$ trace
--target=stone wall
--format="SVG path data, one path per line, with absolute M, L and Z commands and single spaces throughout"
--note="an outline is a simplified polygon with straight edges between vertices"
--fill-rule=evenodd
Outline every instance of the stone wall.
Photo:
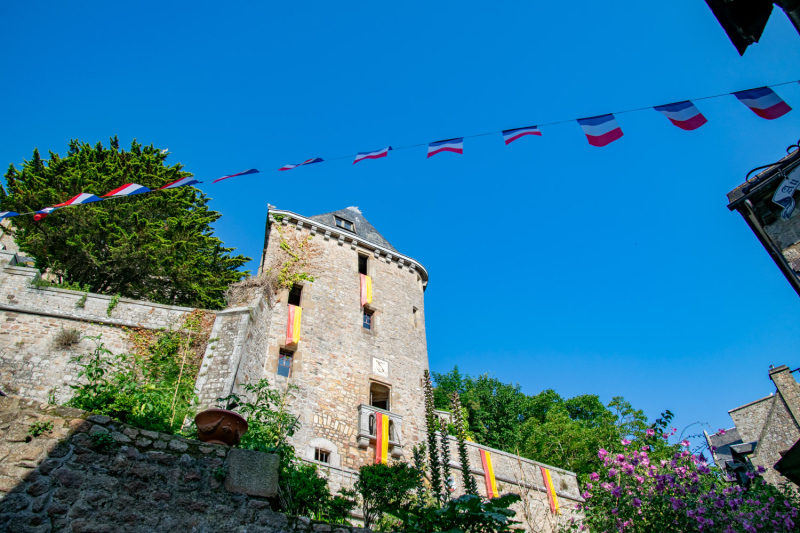
M 77 366 L 69 360 L 77 354 L 86 353 L 95 346 L 89 339 L 68 347 L 58 347 L 54 341 L 60 330 L 76 329 L 84 336 L 102 335 L 102 341 L 112 353 L 118 354 L 130 349 L 124 328 L 162 329 L 179 325 L 191 308 L 163 305 L 121 298 L 109 316 L 108 311 L 112 296 L 59 289 L 37 287 L 31 283 L 39 277 L 39 271 L 33 268 L 16 266 L 15 253 L 0 250 L 0 390 L 43 401 L 52 395 L 57 403 L 64 403 L 71 395 L 70 385 L 77 383 Z M 77 306 L 86 295 L 83 307 Z
M 150 532 L 206 532 L 263 533 L 270 532 L 327 533 L 332 526 L 274 512 L 268 499 L 243 493 L 236 484 L 232 471 L 241 461 L 231 455 L 238 452 L 269 458 L 273 456 L 141 430 L 78 410 L 46 405 L 15 397 L 0 397 L 0 532 L 27 533 L 69 532 L 73 533 Z M 38 437 L 30 437 L 30 428 L 37 422 L 51 422 L 54 429 Z M 109 434 L 115 443 L 109 450 L 96 446 L 93 435 Z M 336 525 L 337 533 L 369 533 L 365 530 Z M 261 477 L 244 482 L 261 483 Z M 274 485 L 276 478 L 265 485 Z
M 741 437 L 744 442 L 752 442 L 757 441 L 772 409 L 774 395 L 769 396 L 755 401 L 729 411 L 729 413 Z

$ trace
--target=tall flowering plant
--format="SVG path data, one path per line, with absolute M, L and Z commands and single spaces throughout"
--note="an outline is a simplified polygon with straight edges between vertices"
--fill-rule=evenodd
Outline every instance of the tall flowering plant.
M 577 506 L 584 517 L 583 522 L 575 521 L 567 525 L 567 531 L 614 532 L 624 533 L 643 532 L 784 532 L 795 531 L 798 511 L 791 495 L 767 484 L 760 475 L 764 470 L 748 473 L 752 480 L 748 489 L 733 484 L 721 475 L 718 469 L 710 467 L 703 456 L 694 455 L 688 451 L 689 441 L 681 441 L 681 449 L 669 460 L 651 460 L 649 446 L 643 446 L 638 450 L 630 448 L 630 441 L 623 439 L 621 452 L 615 454 L 601 448 L 598 454 L 603 466 L 591 475 L 582 495 L 586 502 Z

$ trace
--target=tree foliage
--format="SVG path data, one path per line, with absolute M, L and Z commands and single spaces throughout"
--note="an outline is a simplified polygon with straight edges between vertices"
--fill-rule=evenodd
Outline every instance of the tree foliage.
M 639 442 L 648 439 L 647 431 L 656 427 L 656 423 L 650 424 L 642 411 L 634 408 L 623 397 L 615 397 L 605 406 L 596 395 L 582 395 L 566 399 L 553 390 L 545 390 L 535 395 L 525 395 L 518 384 L 505 384 L 487 374 L 476 377 L 463 374 L 456 367 L 446 374 L 433 373 L 437 385 L 433 393 L 436 408 L 449 409 L 453 393 L 458 393 L 467 418 L 466 423 L 476 442 L 575 472 L 583 479 L 598 468 L 599 460 L 593 450 L 614 445 L 624 438 Z M 656 457 L 670 457 L 676 449 L 663 439 L 656 443 L 653 453 Z M 660 434 L 673 415 L 669 415 L 656 429 Z
M 247 275 L 237 270 L 250 259 L 242 255 L 234 256 L 214 234 L 210 225 L 222 215 L 208 208 L 209 197 L 195 187 L 182 187 L 56 210 L 38 223 L 30 216 L 9 218 L 19 249 L 35 258 L 37 267 L 55 275 L 59 282 L 75 283 L 96 293 L 114 294 L 161 303 L 207 308 L 223 308 L 225 288 Z M 107 149 L 99 142 L 94 146 L 75 140 L 70 141 L 66 158 L 50 151 L 49 160 L 43 160 L 37 149 L 19 171 L 12 164 L 5 175 L 7 189 L 0 189 L 0 207 L 4 211 L 29 212 L 61 203 L 82 192 L 102 195 L 126 183 L 137 183 L 154 190 L 168 183 L 191 175 L 179 164 L 167 167 L 165 154 L 156 148 L 132 142 L 130 151 L 121 150 L 116 135 Z

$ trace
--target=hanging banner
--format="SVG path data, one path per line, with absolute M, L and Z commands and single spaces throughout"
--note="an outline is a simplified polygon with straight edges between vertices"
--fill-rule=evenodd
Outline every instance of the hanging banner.
M 360 279 L 361 297 L 360 302 L 362 307 L 367 304 L 371 304 L 373 300 L 373 294 L 372 281 L 371 277 L 360 273 Z
M 286 336 L 286 345 L 295 344 L 300 340 L 300 331 L 302 308 L 298 306 L 290 305 L 288 307 L 288 314 Z
M 388 415 L 381 413 L 375 413 L 376 433 L 376 448 L 375 462 L 376 464 L 381 463 L 386 464 L 388 459 L 389 427 L 389 422 Z
M 540 467 L 545 488 L 547 492 L 550 506 L 552 514 L 560 514 L 560 508 L 557 495 L 552 480 L 550 470 L 544 467 Z
M 497 489 L 495 476 L 491 459 L 491 453 L 480 448 L 480 453 L 482 465 L 484 472 L 484 476 L 487 498 L 496 498 L 500 496 Z

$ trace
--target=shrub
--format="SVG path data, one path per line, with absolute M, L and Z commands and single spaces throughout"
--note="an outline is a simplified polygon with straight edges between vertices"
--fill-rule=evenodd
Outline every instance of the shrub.
M 360 469 L 359 477 L 354 486 L 355 490 L 361 497 L 365 528 L 370 528 L 380 520 L 386 512 L 390 512 L 409 503 L 413 493 L 419 486 L 421 482 L 421 472 L 406 463 L 398 462 L 390 466 L 382 463 L 364 466 Z
M 116 442 L 112 436 L 108 433 L 102 432 L 104 433 L 96 433 L 91 436 L 92 445 L 98 452 L 106 454 L 111 453 L 116 447 Z
M 63 328 L 57 332 L 54 338 L 54 344 L 60 348 L 66 349 L 80 342 L 81 338 L 81 332 L 76 329 L 63 329 Z
M 30 426 L 28 430 L 28 434 L 31 438 L 35 438 L 47 433 L 48 433 L 54 429 L 54 425 L 52 421 L 39 421 L 34 423 Z
M 647 448 L 639 451 L 628 448 L 629 442 L 623 441 L 624 449 L 619 453 L 611 453 L 602 448 L 598 454 L 603 466 L 591 475 L 582 495 L 586 502 L 580 507 L 585 516 L 584 524 L 572 523 L 568 529 L 574 531 L 610 531 L 641 532 L 648 531 L 671 532 L 742 532 L 759 531 L 782 532 L 795 531 L 795 522 L 798 512 L 790 497 L 767 483 L 758 475 L 765 470 L 747 473 L 751 481 L 749 489 L 730 483 L 718 469 L 712 469 L 702 456 L 693 455 L 686 449 L 674 454 L 671 460 L 651 460 Z M 688 441 L 682 441 L 681 446 L 688 446 Z

